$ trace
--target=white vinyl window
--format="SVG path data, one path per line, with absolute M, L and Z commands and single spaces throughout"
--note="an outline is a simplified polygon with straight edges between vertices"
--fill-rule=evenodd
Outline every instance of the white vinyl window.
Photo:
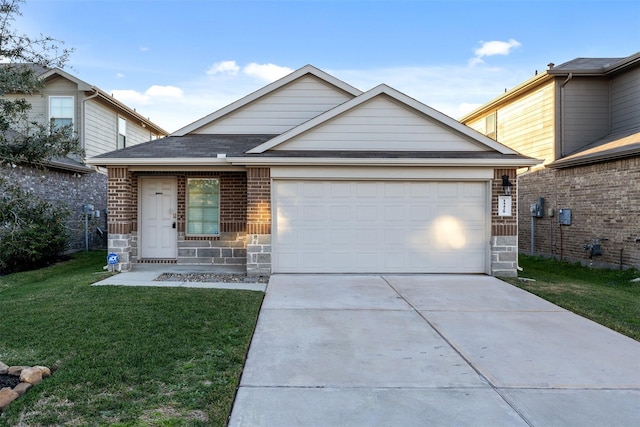
M 208 178 L 195 178 L 187 180 L 186 203 L 186 234 L 189 236 L 206 236 L 219 235 L 220 197 L 220 185 L 218 179 Z
M 70 96 L 51 96 L 49 99 L 49 118 L 54 128 L 58 128 L 64 126 L 73 124 L 74 110 L 74 97 Z
M 495 140 L 497 140 L 497 116 L 495 112 L 485 118 L 485 135 Z
M 127 123 L 125 118 L 119 116 L 118 119 L 118 126 L 117 145 L 117 149 L 121 149 L 126 147 L 126 127 Z

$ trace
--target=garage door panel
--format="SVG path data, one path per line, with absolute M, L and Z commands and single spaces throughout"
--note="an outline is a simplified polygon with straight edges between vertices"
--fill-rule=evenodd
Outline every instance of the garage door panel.
M 453 273 L 457 272 L 480 273 L 485 272 L 488 241 L 486 198 L 487 184 L 482 182 L 352 181 L 274 181 L 274 213 L 273 272 L 341 272 L 364 273 L 378 272 L 413 273 Z

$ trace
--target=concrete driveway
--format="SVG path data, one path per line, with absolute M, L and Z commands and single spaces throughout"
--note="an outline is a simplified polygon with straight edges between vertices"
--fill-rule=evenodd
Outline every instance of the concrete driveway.
M 273 275 L 270 282 L 230 420 L 230 426 L 624 426 L 640 426 L 640 343 L 567 311 L 493 277 L 469 275 Z

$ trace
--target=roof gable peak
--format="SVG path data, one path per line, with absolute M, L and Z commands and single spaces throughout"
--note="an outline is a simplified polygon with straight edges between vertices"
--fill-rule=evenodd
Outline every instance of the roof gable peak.
M 260 99 L 264 98 L 280 89 L 285 87 L 306 76 L 311 75 L 329 85 L 347 94 L 351 97 L 355 97 L 363 93 L 360 90 L 309 64 L 263 87 L 240 99 L 186 126 L 174 132 L 172 136 L 183 136 L 195 131 L 210 124 L 219 119 L 239 110 Z

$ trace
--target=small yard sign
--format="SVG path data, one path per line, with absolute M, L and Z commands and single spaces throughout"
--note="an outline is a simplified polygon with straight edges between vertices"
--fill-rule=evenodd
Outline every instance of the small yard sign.
M 117 254 L 113 253 L 109 253 L 107 257 L 107 261 L 108 265 L 114 265 L 118 263 L 119 261 L 119 257 Z

